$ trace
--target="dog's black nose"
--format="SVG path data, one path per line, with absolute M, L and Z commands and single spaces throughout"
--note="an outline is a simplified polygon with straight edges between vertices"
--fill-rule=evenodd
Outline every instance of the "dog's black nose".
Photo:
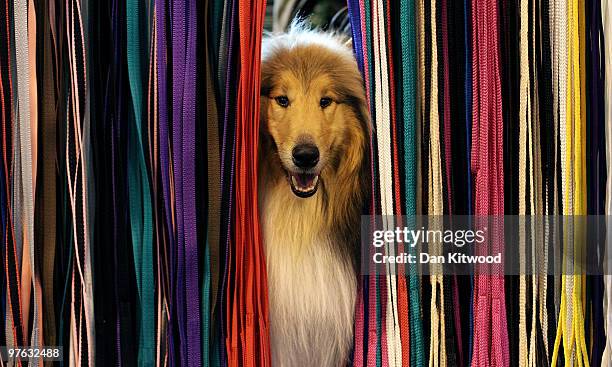
M 293 162 L 297 167 L 306 169 L 313 168 L 318 163 L 319 159 L 319 150 L 315 145 L 311 144 L 301 144 L 294 147 L 292 152 Z

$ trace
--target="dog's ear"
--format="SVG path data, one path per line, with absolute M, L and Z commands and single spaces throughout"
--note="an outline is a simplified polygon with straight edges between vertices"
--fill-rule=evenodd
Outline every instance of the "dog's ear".
M 331 69 L 330 74 L 332 77 L 336 91 L 344 100 L 350 106 L 360 123 L 365 135 L 369 136 L 372 131 L 372 127 L 368 104 L 366 96 L 366 90 L 364 85 L 364 81 L 355 61 L 351 58 L 350 60 L 342 64 L 340 68 Z
M 260 100 L 260 131 L 263 132 L 267 131 L 267 115 L 268 105 L 270 100 L 269 96 L 272 89 L 272 74 L 268 67 L 264 63 L 262 60 L 261 71 Z
M 260 133 L 267 133 L 268 129 L 267 118 L 267 113 L 270 99 L 267 94 L 265 94 L 260 95 L 260 111 L 259 113 L 260 117 L 259 122 L 259 127 Z
M 360 98 L 358 103 L 359 109 L 359 114 L 358 118 L 359 118 L 365 133 L 367 137 L 372 133 L 372 129 L 373 129 L 369 110 L 369 106 L 365 98 Z
M 372 130 L 372 124 L 369 110 L 369 106 L 366 99 L 365 95 L 365 91 L 359 91 L 359 93 L 354 93 L 347 98 L 347 102 L 351 107 L 360 123 L 360 124 L 365 136 L 367 137 L 371 134 Z

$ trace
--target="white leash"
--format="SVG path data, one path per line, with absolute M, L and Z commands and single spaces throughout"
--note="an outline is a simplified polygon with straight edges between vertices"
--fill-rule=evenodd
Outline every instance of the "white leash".
M 34 234 L 34 203 L 32 141 L 31 128 L 32 120 L 37 118 L 36 109 L 36 100 L 31 100 L 31 96 L 36 98 L 36 92 L 32 93 L 31 88 L 36 89 L 36 85 L 31 86 L 30 80 L 31 76 L 30 53 L 35 54 L 35 50 L 29 50 L 29 27 L 35 27 L 34 7 L 30 0 L 31 9 L 28 5 L 28 0 L 16 0 L 14 4 L 15 38 L 15 55 L 17 66 L 18 123 L 19 135 L 18 140 L 20 164 L 20 184 L 14 188 L 18 191 L 14 197 L 20 198 L 23 208 L 23 251 L 28 250 L 28 254 L 23 254 L 22 258 L 23 266 L 31 271 L 31 278 L 25 279 L 22 285 L 24 295 L 23 314 L 25 332 L 28 327 L 29 293 L 31 288 L 34 301 L 31 339 L 29 345 L 36 348 L 41 346 L 39 316 L 38 293 L 36 284 L 37 276 L 35 267 Z M 31 25 L 28 20 L 32 20 Z
M 391 123 L 390 102 L 389 81 L 387 65 L 386 32 L 384 4 L 383 0 L 376 0 L 373 4 L 373 29 L 375 77 L 375 103 L 379 167 L 381 206 L 385 230 L 393 229 L 394 223 L 387 217 L 393 215 L 393 190 L 391 144 Z M 387 351 L 389 366 L 401 367 L 402 363 L 400 330 L 397 301 L 397 277 L 395 264 L 387 264 L 387 303 L 385 319 L 387 331 Z M 393 246 L 386 246 L 387 254 L 393 257 L 394 253 Z

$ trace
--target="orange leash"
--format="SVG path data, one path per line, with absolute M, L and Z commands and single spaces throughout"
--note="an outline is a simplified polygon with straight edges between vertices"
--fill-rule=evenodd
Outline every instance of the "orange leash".
M 270 358 L 267 281 L 265 261 L 259 221 L 257 191 L 257 161 L 259 130 L 259 106 L 261 41 L 265 11 L 265 0 L 254 1 L 240 0 L 238 4 L 238 15 L 240 42 L 239 75 L 236 110 L 236 170 L 235 223 L 233 251 L 230 251 L 229 268 L 235 275 L 233 282 L 229 284 L 228 345 L 228 366 L 270 366 Z

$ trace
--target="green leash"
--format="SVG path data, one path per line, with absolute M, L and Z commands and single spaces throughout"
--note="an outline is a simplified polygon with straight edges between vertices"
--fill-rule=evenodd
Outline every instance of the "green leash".
M 209 245 L 208 240 L 205 247 L 204 245 L 204 257 L 201 300 L 201 315 L 202 329 L 201 333 L 202 341 L 202 366 L 207 367 L 211 365 L 210 354 L 209 336 L 212 329 L 210 323 L 210 299 L 211 283 Z M 218 366 L 215 361 L 212 366 Z
M 400 0 L 401 51 L 402 65 L 402 110 L 404 126 L 405 194 L 405 212 L 408 217 L 408 227 L 416 224 L 413 217 L 416 213 L 416 172 L 417 168 L 416 159 L 416 77 L 416 21 L 414 0 Z M 417 366 L 425 366 L 425 361 L 423 357 L 424 351 L 424 343 L 422 325 L 420 313 L 420 283 L 416 267 L 408 265 L 409 276 L 410 312 L 410 330 L 411 334 L 410 341 L 410 360 Z M 416 255 L 416 251 L 412 246 L 409 253 Z
M 153 276 L 152 229 L 152 216 L 150 186 L 144 154 L 142 125 L 143 113 L 143 73 L 142 61 L 147 53 L 141 42 L 141 16 L 143 3 L 137 0 L 127 0 L 127 55 L 129 82 L 134 115 L 130 120 L 130 127 L 128 150 L 129 159 L 128 166 L 129 211 L 136 278 L 140 303 L 139 314 L 139 343 L 138 362 L 139 366 L 152 366 L 155 360 L 154 305 L 154 295 L 155 285 Z

